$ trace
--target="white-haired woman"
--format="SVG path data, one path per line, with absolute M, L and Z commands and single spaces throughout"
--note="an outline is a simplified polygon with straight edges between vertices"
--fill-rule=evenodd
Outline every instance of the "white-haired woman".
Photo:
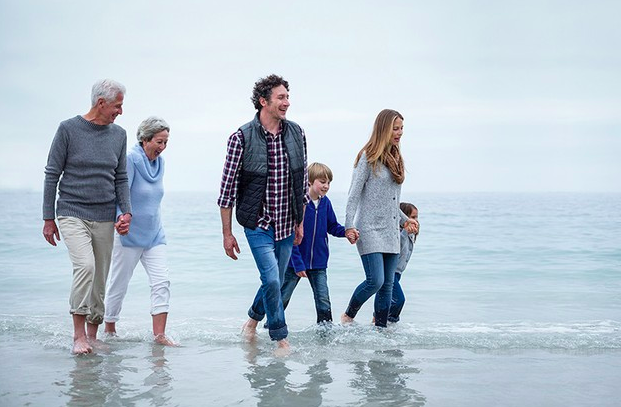
M 160 214 L 160 205 L 164 192 L 163 187 L 164 161 L 160 154 L 167 148 L 170 128 L 164 120 L 158 117 L 149 117 L 140 124 L 137 133 L 138 143 L 127 153 L 127 166 L 133 215 L 130 233 L 124 236 L 115 234 L 115 238 L 109 282 L 105 299 L 105 333 L 116 335 L 116 326 L 130 279 L 136 266 L 140 260 L 147 273 L 151 290 L 151 312 L 153 323 L 154 341 L 164 345 L 175 345 L 166 335 L 165 331 L 169 306 L 169 280 L 165 248 L 166 242 Z

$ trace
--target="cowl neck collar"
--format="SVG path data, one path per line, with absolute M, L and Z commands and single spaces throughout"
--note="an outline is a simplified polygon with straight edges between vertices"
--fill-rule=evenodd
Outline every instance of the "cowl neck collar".
M 132 149 L 133 156 L 135 157 L 133 161 L 136 169 L 146 181 L 153 182 L 157 182 L 163 175 L 164 165 L 162 157 L 158 156 L 155 160 L 152 161 L 147 157 L 145 152 L 140 143 L 137 143 Z

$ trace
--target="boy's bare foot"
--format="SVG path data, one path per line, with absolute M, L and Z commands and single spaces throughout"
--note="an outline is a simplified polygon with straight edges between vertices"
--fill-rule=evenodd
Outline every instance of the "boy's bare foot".
M 168 346 L 178 346 L 178 344 L 173 341 L 164 334 L 158 334 L 154 336 L 154 341 L 157 343 L 161 345 Z
M 251 318 L 249 318 L 244 324 L 242 327 L 242 332 L 241 332 L 245 339 L 249 341 L 254 340 L 256 333 L 256 328 L 258 324 L 259 321 L 257 321 Z
M 80 354 L 87 354 L 92 352 L 93 350 L 86 337 L 76 337 L 78 338 L 74 338 L 74 344 L 73 348 L 72 353 L 77 355 Z
M 288 356 L 291 352 L 290 346 L 288 341 L 286 339 L 282 339 L 282 340 L 277 341 L 277 347 L 274 352 L 274 355 L 278 357 L 284 357 Z
M 341 316 L 341 324 L 344 325 L 348 325 L 353 323 L 354 322 L 354 318 L 349 317 L 347 314 L 343 313 Z

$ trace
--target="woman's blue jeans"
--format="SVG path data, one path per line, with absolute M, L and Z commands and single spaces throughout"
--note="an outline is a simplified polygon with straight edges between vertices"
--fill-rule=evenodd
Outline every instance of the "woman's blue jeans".
M 260 322 L 266 315 L 270 338 L 274 340 L 280 340 L 287 337 L 288 331 L 285 320 L 284 309 L 280 291 L 285 271 L 289 261 L 293 244 L 293 234 L 279 242 L 275 240 L 274 230 L 271 226 L 267 231 L 259 227 L 254 229 L 244 228 L 247 240 L 260 274 L 261 285 L 248 312 L 249 317 Z
M 314 297 L 317 316 L 317 323 L 328 321 L 332 321 L 331 305 L 327 280 L 327 273 L 326 269 L 314 269 L 312 270 L 306 270 L 307 277 L 312 289 Z M 301 278 L 297 275 L 292 267 L 288 267 L 285 273 L 284 281 L 281 290 L 282 299 L 285 310 L 295 289 Z
M 388 322 L 398 322 L 400 319 L 400 314 L 403 308 L 405 301 L 405 297 L 404 293 L 400 284 L 400 280 L 403 274 L 400 273 L 395 273 L 393 288 L 392 296 L 391 305 L 388 317 Z
M 366 278 L 355 290 L 350 300 L 349 305 L 345 313 L 350 317 L 354 318 L 362 306 L 372 295 L 376 294 L 374 304 L 375 325 L 381 327 L 386 327 L 389 310 L 390 310 L 395 271 L 398 263 L 399 254 L 385 253 L 370 253 L 361 256 Z

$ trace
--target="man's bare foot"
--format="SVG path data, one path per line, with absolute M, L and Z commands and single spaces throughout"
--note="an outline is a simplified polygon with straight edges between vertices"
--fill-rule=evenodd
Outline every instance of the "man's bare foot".
M 288 356 L 291 352 L 290 346 L 288 341 L 286 339 L 282 339 L 282 340 L 277 341 L 277 347 L 274 352 L 274 355 L 278 357 L 284 357 Z
M 154 336 L 154 341 L 159 344 L 161 345 L 168 346 L 178 346 L 178 344 L 173 341 L 173 340 L 169 338 L 164 334 L 162 333 L 163 334 L 158 334 Z
M 258 324 L 259 321 L 257 321 L 251 318 L 249 318 L 244 324 L 242 327 L 242 334 L 246 340 L 250 341 L 255 339 L 256 334 L 256 328 Z
M 72 353 L 77 355 L 80 354 L 87 354 L 92 352 L 93 350 L 86 337 L 76 337 L 78 338 L 74 338 L 74 344 L 73 348 Z
M 341 316 L 341 324 L 344 325 L 348 325 L 353 323 L 354 322 L 354 318 L 349 317 L 346 313 L 343 313 Z
M 375 324 L 375 316 L 373 316 L 371 322 L 371 324 Z

